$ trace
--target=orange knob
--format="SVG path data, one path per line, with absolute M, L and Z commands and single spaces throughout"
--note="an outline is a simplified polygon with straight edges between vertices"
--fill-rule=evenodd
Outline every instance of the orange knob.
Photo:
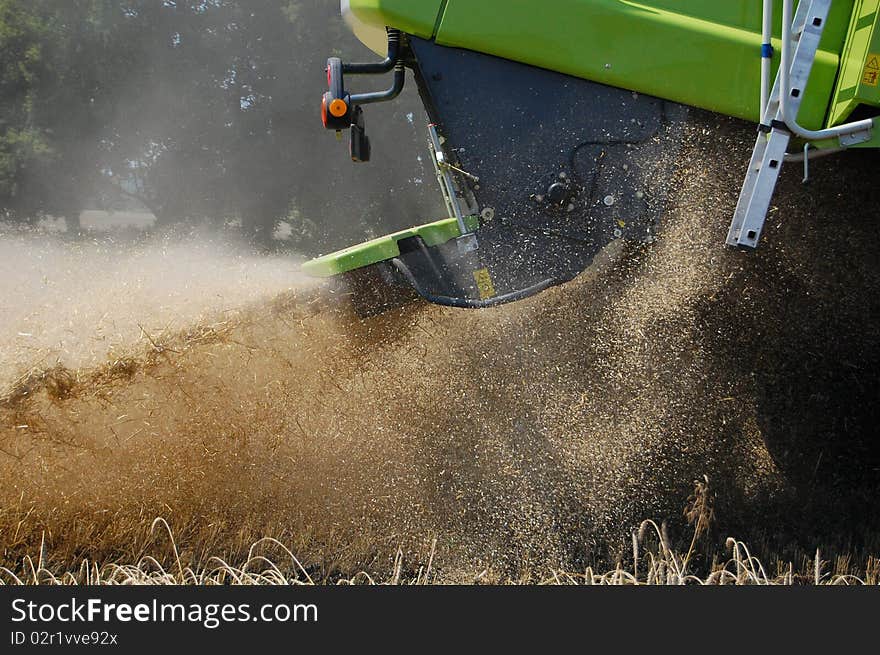
M 348 111 L 348 106 L 344 100 L 338 99 L 334 99 L 329 106 L 329 111 L 332 116 L 339 118 L 345 116 Z

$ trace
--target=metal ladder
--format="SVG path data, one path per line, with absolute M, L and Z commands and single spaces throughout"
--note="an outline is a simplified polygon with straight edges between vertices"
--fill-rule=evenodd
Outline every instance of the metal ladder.
M 792 134 L 785 125 L 780 109 L 781 81 L 779 72 L 769 98 L 747 173 L 726 241 L 728 245 L 753 249 L 757 247 Z M 832 0 L 800 0 L 793 21 L 792 35 L 797 43 L 791 66 L 790 77 L 789 105 L 793 115 L 797 115 L 818 49 Z

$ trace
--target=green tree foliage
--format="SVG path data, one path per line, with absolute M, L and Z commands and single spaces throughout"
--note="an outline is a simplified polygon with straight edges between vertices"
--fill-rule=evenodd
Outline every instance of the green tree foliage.
M 85 207 L 137 200 L 163 221 L 239 218 L 250 233 L 266 236 L 277 219 L 296 213 L 317 228 L 310 238 L 315 250 L 363 235 L 367 224 L 393 228 L 435 216 L 414 216 L 436 208 L 425 196 L 429 184 L 410 184 L 431 177 L 416 159 L 415 146 L 421 143 L 421 109 L 413 93 L 392 107 L 377 108 L 371 121 L 375 162 L 371 167 L 351 167 L 344 152 L 321 127 L 317 108 L 324 81 L 325 58 L 341 50 L 354 58 L 374 58 L 342 26 L 335 1 L 313 0 L 0 0 L 0 212 L 24 219 L 46 214 L 72 216 Z
M 51 160 L 52 152 L 47 143 L 45 133 L 34 124 L 35 82 L 43 72 L 43 53 L 40 45 L 46 41 L 43 25 L 25 10 L 20 3 L 13 0 L 0 0 L 0 201 L 7 214 L 25 208 L 26 192 L 21 185 L 24 171 Z

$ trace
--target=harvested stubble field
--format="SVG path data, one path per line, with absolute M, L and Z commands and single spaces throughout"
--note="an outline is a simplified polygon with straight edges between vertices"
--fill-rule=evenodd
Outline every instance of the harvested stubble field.
M 4 320 L 4 399 L 0 404 L 0 557 L 6 581 L 43 582 L 502 582 L 877 582 L 880 547 L 880 449 L 874 435 L 878 417 L 878 194 L 863 185 L 872 154 L 858 154 L 814 164 L 814 185 L 801 189 L 796 170 L 789 169 L 759 253 L 748 255 L 721 248 L 742 170 L 721 158 L 681 170 L 679 193 L 658 244 L 604 262 L 573 282 L 517 304 L 474 313 L 415 303 L 365 321 L 355 319 L 342 288 L 301 286 L 282 263 L 216 265 L 188 288 L 164 251 L 148 244 L 124 267 L 95 272 L 94 257 L 43 237 L 8 250 L 17 271 L 37 248 L 59 249 L 72 259 L 45 284 L 75 280 L 49 309 L 27 313 L 30 321 L 53 320 L 45 342 L 19 349 L 16 335 L 38 333 Z M 693 147 L 747 153 L 741 125 L 709 121 L 689 135 Z M 645 517 L 666 517 L 666 525 L 642 524 Z M 109 326 L 96 342 L 89 326 Z

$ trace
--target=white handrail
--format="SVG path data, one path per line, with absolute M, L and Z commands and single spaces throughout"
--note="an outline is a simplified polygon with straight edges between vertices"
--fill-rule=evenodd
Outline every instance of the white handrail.
M 763 120 L 769 104 L 773 52 L 772 41 L 773 13 L 773 6 L 774 0 L 763 0 L 763 13 L 761 63 L 761 83 L 760 116 L 759 121 Z

